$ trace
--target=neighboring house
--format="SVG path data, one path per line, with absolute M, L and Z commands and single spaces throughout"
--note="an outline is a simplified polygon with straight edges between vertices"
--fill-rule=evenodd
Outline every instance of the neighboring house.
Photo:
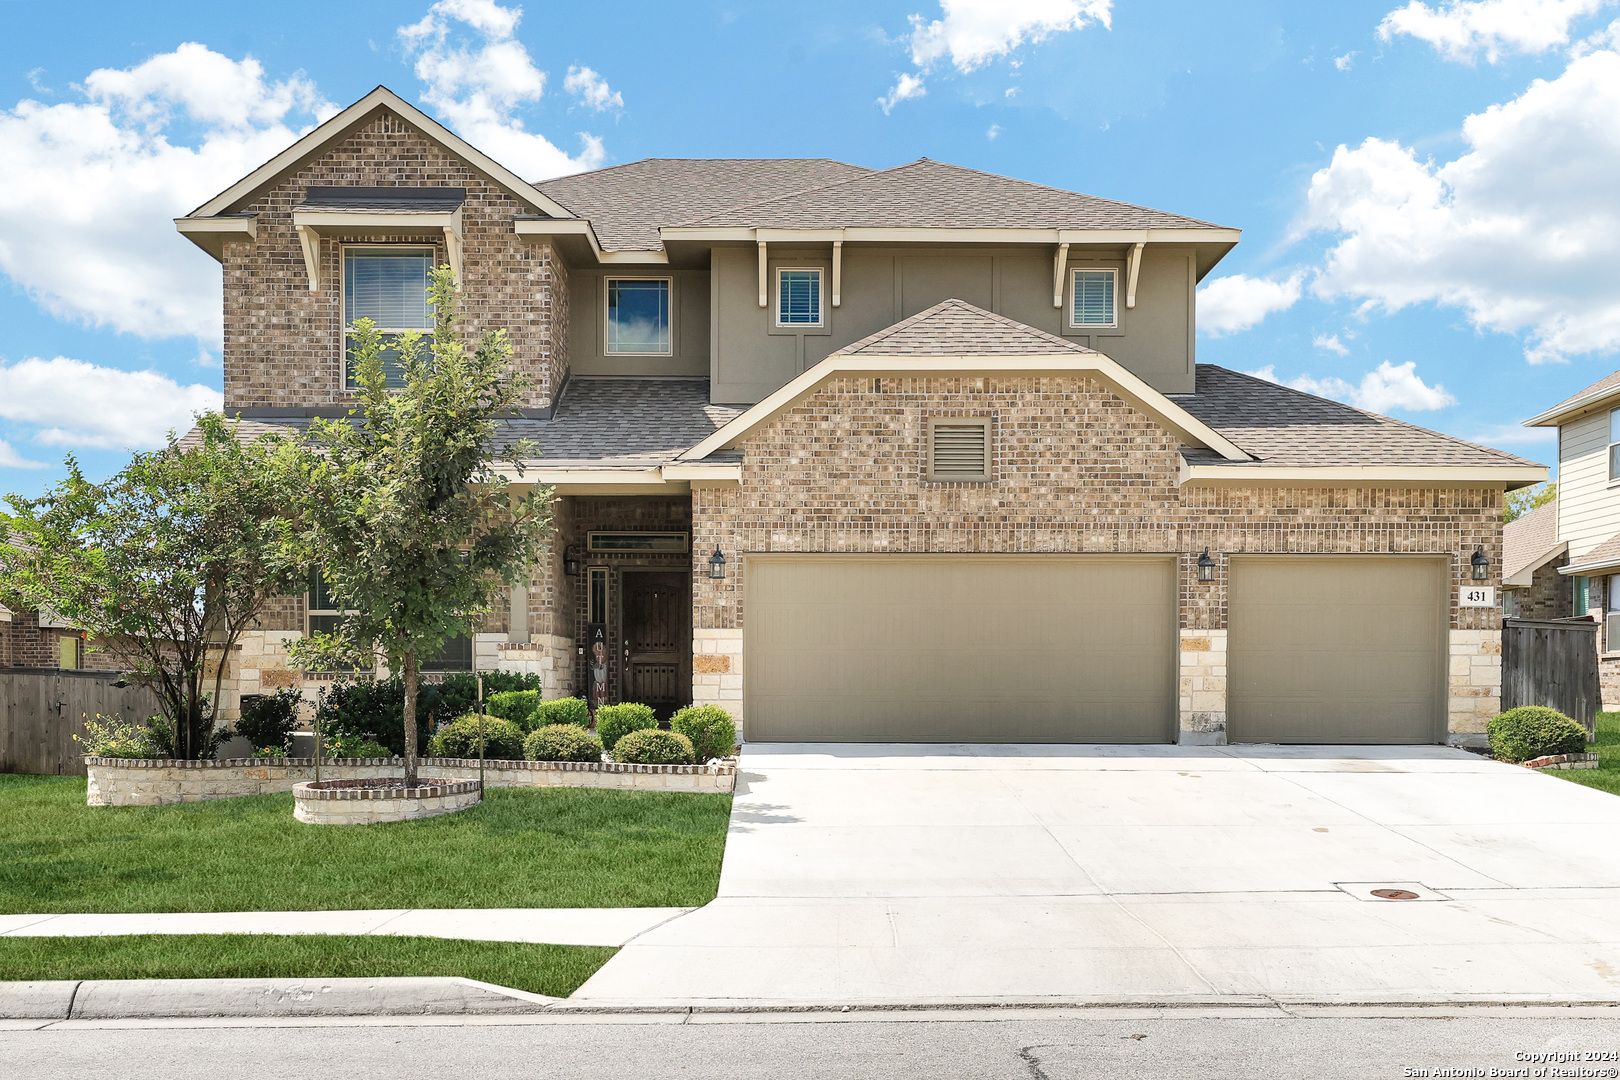
M 1551 618 L 1589 615 L 1604 624 L 1598 635 L 1600 677 L 1605 708 L 1620 708 L 1620 372 L 1616 372 L 1523 423 L 1528 427 L 1556 427 L 1558 434 L 1558 499 L 1507 526 L 1504 534 L 1524 551 L 1525 566 L 1514 577 L 1536 600 L 1506 609 L 1526 617 Z
M 666 710 L 690 701 L 719 703 L 741 716 L 748 740 L 1476 742 L 1500 698 L 1500 626 L 1495 600 L 1461 595 L 1499 584 L 1503 492 L 1546 478 L 1535 463 L 1195 360 L 1196 285 L 1239 241 L 1236 229 L 925 160 L 880 171 L 827 160 L 651 160 L 529 184 L 381 87 L 176 224 L 224 266 L 224 406 L 248 435 L 342 414 L 351 404 L 343 326 L 364 315 L 391 332 L 427 326 L 422 290 L 430 265 L 448 262 L 462 283 L 468 333 L 504 326 L 530 390 L 511 432 L 543 448 L 523 479 L 557 486 L 556 545 L 467 646 L 471 666 L 541 672 L 547 694 L 644 701 Z M 286 598 L 244 642 L 237 675 L 241 692 L 319 680 L 287 668 L 284 641 L 338 615 L 316 583 L 308 596 Z

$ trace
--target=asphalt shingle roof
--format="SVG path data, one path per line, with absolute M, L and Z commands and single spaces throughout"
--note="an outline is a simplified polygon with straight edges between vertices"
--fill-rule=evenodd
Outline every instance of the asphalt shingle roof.
M 1590 385 L 1544 412 L 1553 412 L 1564 408 L 1579 400 L 1589 396 L 1620 387 L 1620 370 Z
M 949 299 L 837 351 L 841 355 L 904 355 L 929 356 L 1004 355 L 1043 355 L 1055 353 L 1089 353 L 1093 350 L 957 299 Z
M 1504 525 L 1503 533 L 1502 575 L 1504 579 L 1513 577 L 1525 568 L 1539 561 L 1558 545 L 1557 534 L 1557 500 L 1555 499 Z
M 659 228 L 729 206 L 754 203 L 869 173 L 869 169 L 829 159 L 649 159 L 537 183 L 536 187 L 579 217 L 590 220 L 600 243 L 608 250 L 660 250 Z
M 1338 466 L 1506 466 L 1535 464 L 1519 457 L 1221 367 L 1199 363 L 1196 368 L 1196 393 L 1170 396 L 1172 400 L 1259 460 L 1243 464 L 1281 467 Z M 1187 454 L 1201 464 L 1216 463 L 1206 455 Z
M 924 159 L 897 167 L 848 178 L 822 187 L 750 203 L 740 199 L 730 201 L 731 209 L 705 212 L 673 225 L 796 228 L 929 228 L 1140 229 L 1218 228 L 1201 220 Z
M 1570 561 L 1571 565 L 1585 566 L 1600 565 L 1620 565 L 1620 534 L 1619 533 L 1578 557 L 1571 557 Z

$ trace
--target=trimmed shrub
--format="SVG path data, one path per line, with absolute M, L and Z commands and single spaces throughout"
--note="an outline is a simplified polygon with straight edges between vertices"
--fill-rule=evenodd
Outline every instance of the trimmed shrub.
M 532 730 L 535 725 L 534 716 L 539 703 L 539 690 L 517 690 L 495 693 L 486 699 L 485 710 L 487 714 L 511 721 L 526 731 Z
M 541 701 L 535 713 L 531 724 L 535 728 L 550 725 L 576 725 L 583 728 L 589 728 L 591 721 L 589 706 L 583 698 L 572 697 L 547 701 Z
M 536 728 L 524 741 L 524 753 L 527 760 L 540 761 L 596 762 L 602 759 L 602 745 L 596 735 L 576 724 L 553 724 Z
M 715 705 L 698 706 L 692 705 L 675 712 L 670 723 L 670 730 L 687 737 L 693 745 L 697 761 L 704 762 L 729 755 L 736 746 L 737 736 L 735 721 L 727 711 Z
M 1490 721 L 1487 730 L 1490 748 L 1497 759 L 1516 763 L 1547 755 L 1579 753 L 1585 751 L 1587 744 L 1587 731 L 1578 723 L 1555 709 L 1533 706 L 1522 706 L 1500 714 Z
M 243 695 L 240 705 L 240 716 L 234 726 L 236 734 L 248 739 L 256 751 L 274 748 L 286 748 L 290 743 L 292 731 L 296 727 L 298 706 L 302 698 L 301 691 L 285 686 L 272 694 Z
M 481 673 L 486 704 L 495 695 L 506 692 L 541 689 L 541 678 L 536 674 L 487 671 L 482 673 L 466 672 L 447 673 L 439 683 L 425 683 L 420 687 L 419 714 L 428 713 L 436 722 L 449 720 L 471 713 L 476 713 L 478 708 L 478 682 Z
M 600 707 L 596 714 L 596 729 L 606 750 L 613 754 L 618 741 L 633 731 L 656 729 L 658 725 L 654 711 L 650 706 L 637 703 L 622 703 Z
M 479 754 L 479 718 L 477 714 L 468 714 L 442 729 L 430 739 L 428 746 L 428 757 L 477 758 Z M 524 735 L 521 728 L 510 721 L 486 714 L 483 719 L 484 757 L 490 760 L 522 760 L 524 751 Z
M 320 710 L 319 722 L 323 740 L 333 740 L 346 735 L 360 736 L 386 746 L 391 757 L 403 754 L 404 744 L 403 706 L 404 699 L 403 681 L 397 676 L 384 681 L 339 679 L 330 689 Z M 435 712 L 434 697 L 428 693 L 429 685 L 424 683 L 416 714 L 419 746 L 425 745 L 431 733 Z M 440 711 L 438 715 L 457 715 Z
M 686 736 L 674 732 L 652 728 L 635 730 L 624 735 L 617 743 L 613 755 L 614 761 L 626 763 L 658 765 L 694 763 L 694 751 L 692 743 Z
M 396 756 L 388 747 L 359 735 L 349 734 L 341 734 L 330 739 L 323 737 L 321 751 L 324 758 L 390 758 Z

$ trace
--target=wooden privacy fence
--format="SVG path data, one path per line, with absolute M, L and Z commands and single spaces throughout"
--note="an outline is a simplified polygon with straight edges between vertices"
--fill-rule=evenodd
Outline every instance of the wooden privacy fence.
M 1597 635 L 1600 623 L 1588 618 L 1537 620 L 1507 618 L 1502 623 L 1502 706 L 1504 710 L 1529 705 L 1552 707 L 1581 723 L 1590 735 L 1595 735 L 1595 716 L 1601 702 L 1598 666 Z
M 84 735 L 83 718 L 118 713 L 129 719 L 143 720 L 159 710 L 156 695 L 146 688 L 133 685 L 117 686 L 122 678 L 118 672 L 36 669 L 0 669 L 0 772 L 47 774 L 85 774 L 83 746 L 72 739 L 74 734 Z

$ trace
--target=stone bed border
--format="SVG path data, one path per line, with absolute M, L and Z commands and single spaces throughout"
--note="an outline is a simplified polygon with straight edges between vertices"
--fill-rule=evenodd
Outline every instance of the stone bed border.
M 1524 767 L 1536 770 L 1563 770 L 1596 769 L 1600 767 L 1599 754 L 1591 752 L 1581 752 L 1570 754 L 1548 755 L 1531 759 L 1521 763 Z
M 219 760 L 137 759 L 85 756 L 89 780 L 87 803 L 93 806 L 165 805 L 293 790 L 297 784 L 314 780 L 314 758 L 238 758 Z M 705 765 L 646 765 L 610 762 L 554 762 L 485 760 L 484 768 L 486 787 L 587 787 L 631 790 L 733 793 L 737 776 L 737 759 L 728 757 Z M 367 780 L 395 778 L 403 763 L 401 758 L 321 759 L 321 780 Z M 418 760 L 420 780 L 477 780 L 478 759 L 423 758 Z
M 409 787 L 394 778 L 338 779 L 299 783 L 293 786 L 295 819 L 310 824 L 358 825 L 395 822 L 445 815 L 482 803 L 484 785 L 478 780 L 432 780 Z

